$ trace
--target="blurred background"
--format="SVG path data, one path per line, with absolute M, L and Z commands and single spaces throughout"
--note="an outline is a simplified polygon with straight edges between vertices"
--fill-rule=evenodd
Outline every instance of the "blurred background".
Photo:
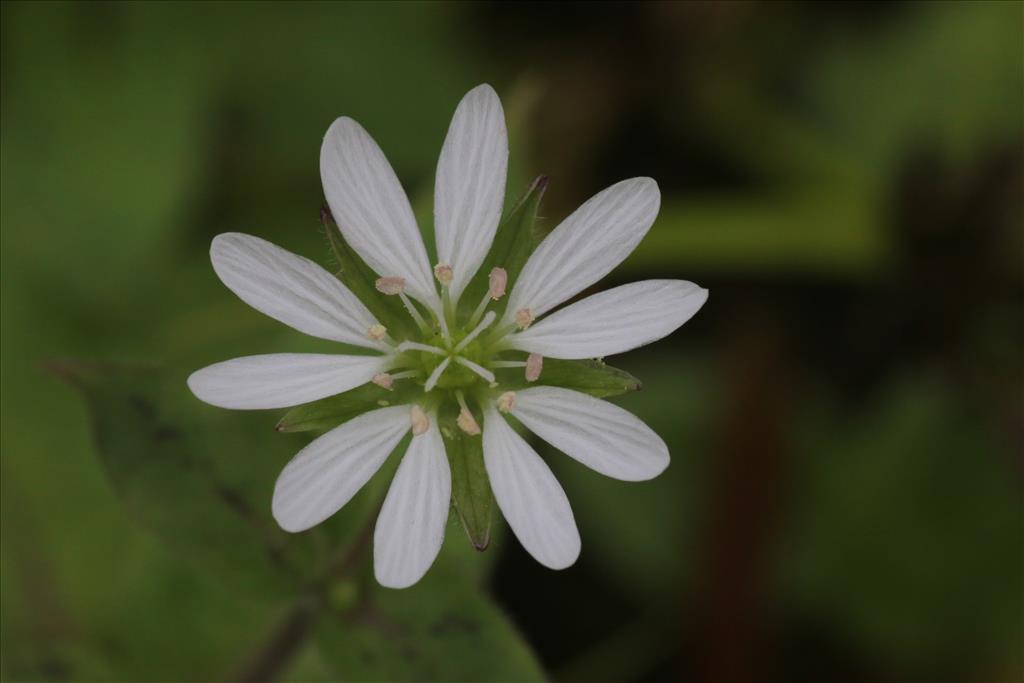
M 0 672 L 6 681 L 350 680 L 757 681 L 1019 681 L 1024 678 L 1022 460 L 1024 449 L 1024 6 L 1020 3 L 336 3 L 3 3 L 0 30 L 2 280 L 2 519 Z M 233 229 L 259 235 L 327 265 L 330 259 L 320 226 L 319 140 L 334 117 L 350 114 L 370 130 L 393 164 L 423 220 L 430 221 L 436 157 L 459 97 L 479 82 L 491 82 L 505 102 L 511 144 L 510 201 L 540 172 L 551 176 L 542 225 L 549 230 L 590 195 L 627 176 L 652 175 L 663 193 L 663 210 L 645 242 L 602 286 L 650 277 L 691 279 L 712 291 L 706 308 L 670 338 L 611 361 L 644 380 L 644 390 L 617 400 L 662 434 L 674 457 L 665 475 L 640 485 L 610 481 L 555 452 L 541 451 L 567 489 L 584 539 L 580 561 L 562 573 L 538 566 L 498 522 L 490 549 L 477 555 L 453 520 L 439 567 L 417 588 L 376 599 L 367 581 L 341 580 L 330 588 L 332 610 L 373 603 L 397 616 L 289 630 L 293 596 L 247 589 L 259 560 L 230 560 L 216 574 L 196 558 L 186 535 L 206 522 L 190 495 L 163 494 L 156 514 L 112 484 L 90 425 L 115 418 L 70 386 L 67 358 L 157 363 L 168 380 L 154 400 L 196 431 L 193 456 L 249 496 L 255 517 L 266 520 L 276 471 L 311 437 L 272 432 L 278 414 L 218 411 L 192 399 L 183 382 L 190 369 L 241 354 L 323 348 L 246 307 L 216 280 L 206 254 L 213 235 Z M 456 618 L 469 603 L 493 611 L 500 637 Z M 162 515 L 180 526 L 186 542 L 168 546 L 144 523 Z M 493 645 L 515 655 L 463 671 L 460 661 Z M 397 623 L 437 608 L 452 612 L 426 630 Z M 214 550 L 233 557 L 249 541 L 245 529 Z M 138 463 L 159 452 L 135 449 Z

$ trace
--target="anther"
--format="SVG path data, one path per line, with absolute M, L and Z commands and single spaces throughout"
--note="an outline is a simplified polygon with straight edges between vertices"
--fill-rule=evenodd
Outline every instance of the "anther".
M 452 281 L 453 277 L 453 271 L 450 265 L 446 263 L 438 263 L 434 268 L 434 275 L 443 287 L 448 287 Z
M 459 428 L 467 434 L 473 436 L 479 435 L 481 432 L 480 427 L 470 411 L 466 408 L 462 408 L 457 418 L 456 422 Z
M 387 336 L 387 328 L 379 323 L 377 323 L 370 326 L 367 331 L 368 336 L 375 341 L 381 341 Z
M 505 294 L 507 282 L 507 273 L 505 269 L 498 267 L 494 267 L 489 274 L 489 295 L 492 300 L 497 301 Z
M 543 356 L 535 353 L 530 353 L 526 362 L 525 377 L 528 382 L 533 382 L 539 379 L 543 366 Z
M 503 413 L 508 413 L 514 409 L 516 401 L 516 394 L 512 391 L 507 391 L 500 395 L 496 401 L 496 405 L 499 411 Z
M 534 317 L 530 310 L 525 308 L 523 309 L 519 309 L 515 314 L 515 322 L 517 327 L 521 330 L 525 330 L 531 325 L 534 320 Z
M 430 420 L 419 405 L 413 405 L 410 414 L 413 435 L 416 436 L 420 435 L 426 432 L 430 425 Z
M 398 277 L 381 277 L 376 280 L 375 286 L 378 291 L 386 295 L 394 295 L 404 293 L 405 286 L 405 282 L 404 278 Z
M 373 376 L 372 381 L 374 384 L 388 390 L 391 390 L 393 385 L 394 379 L 389 373 L 378 373 Z

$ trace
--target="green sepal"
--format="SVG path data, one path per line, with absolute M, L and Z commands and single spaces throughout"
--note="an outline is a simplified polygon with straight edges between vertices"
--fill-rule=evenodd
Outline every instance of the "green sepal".
M 487 473 L 484 465 L 481 435 L 469 435 L 458 427 L 455 421 L 454 409 L 444 411 L 439 419 L 446 452 L 451 468 L 453 506 L 461 524 L 474 548 L 480 551 L 486 550 L 490 542 L 490 531 L 494 505 L 494 500 Z M 477 415 L 478 425 L 482 422 Z
M 500 223 L 490 250 L 475 276 L 462 295 L 460 301 L 460 313 L 468 315 L 473 311 L 488 290 L 488 275 L 495 266 L 505 269 L 508 277 L 508 291 L 510 291 L 526 262 L 542 237 L 537 225 L 539 207 L 548 184 L 547 176 L 540 175 L 532 182 L 523 195 L 507 212 Z M 490 306 L 499 316 L 503 312 L 508 299 L 507 295 Z
M 527 382 L 521 368 L 500 369 L 495 373 L 501 390 L 521 390 L 533 386 L 545 385 L 556 386 L 579 391 L 599 398 L 619 395 L 641 389 L 643 384 L 635 376 L 624 370 L 608 365 L 600 360 L 565 360 L 545 358 L 540 378 L 535 382 Z
M 276 431 L 283 432 L 325 431 L 372 410 L 411 402 L 413 398 L 421 392 L 421 387 L 408 380 L 395 381 L 393 388 L 389 390 L 372 383 L 368 383 L 342 393 L 295 407 L 288 411 L 275 426 Z
M 343 238 L 328 209 L 322 207 L 320 218 L 332 255 L 336 262 L 335 276 L 346 285 L 388 331 L 391 337 L 399 341 L 403 341 L 414 337 L 417 331 L 411 318 L 405 310 L 398 297 L 384 295 L 377 291 L 375 285 L 378 276 L 347 243 Z

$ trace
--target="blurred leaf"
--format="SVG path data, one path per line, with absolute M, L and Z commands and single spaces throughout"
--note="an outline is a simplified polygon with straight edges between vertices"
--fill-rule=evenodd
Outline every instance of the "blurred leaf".
M 666 442 L 672 459 L 666 471 L 651 481 L 624 482 L 598 474 L 538 439 L 533 442 L 563 484 L 574 509 L 584 542 L 584 551 L 591 559 L 591 566 L 606 575 L 609 581 L 645 604 L 660 605 L 668 595 L 693 591 L 692 581 L 699 566 L 701 513 L 709 504 L 709 453 L 713 447 L 711 430 L 718 402 L 714 371 L 698 356 L 644 349 L 617 358 L 644 379 L 644 389 L 620 397 L 615 403 L 638 416 Z
M 495 267 L 505 268 L 508 278 L 508 287 L 510 291 L 527 260 L 541 239 L 537 226 L 539 208 L 548 184 L 547 176 L 537 176 L 520 199 L 511 207 L 503 218 L 496 232 L 493 244 L 472 282 L 468 285 L 460 300 L 460 312 L 468 317 L 483 298 L 489 287 L 489 273 Z M 508 300 L 507 295 L 490 306 L 500 316 L 503 312 Z
M 332 664 L 337 676 L 352 680 L 371 681 L 477 682 L 482 681 L 521 683 L 546 680 L 536 659 L 500 609 L 460 575 L 441 571 L 436 567 L 420 583 L 409 589 L 394 591 L 377 587 L 362 603 L 349 612 L 329 614 L 320 625 L 318 641 L 323 658 Z
M 642 386 L 640 380 L 624 370 L 608 365 L 600 360 L 567 360 L 544 358 L 542 374 L 538 381 L 531 383 L 526 381 L 523 370 L 519 368 L 499 370 L 496 374 L 503 389 L 519 390 L 538 385 L 546 385 L 557 386 L 575 390 L 598 397 L 608 397 L 639 390 Z
M 472 436 L 459 429 L 452 417 L 442 429 L 446 451 L 451 465 L 452 487 L 452 501 L 456 514 L 472 545 L 478 550 L 485 550 L 490 542 L 490 531 L 494 501 L 487 474 L 484 466 L 482 448 L 482 439 L 480 435 Z
M 396 340 L 403 341 L 410 338 L 416 331 L 410 316 L 405 310 L 397 297 L 384 295 L 377 291 L 375 285 L 378 276 L 344 240 L 328 209 L 321 209 L 321 223 L 327 237 L 331 252 L 337 263 L 338 269 L 336 275 L 363 303 Z
M 1020 540 L 1024 525 L 1016 470 L 965 405 L 927 377 L 916 377 L 889 386 L 862 415 L 854 416 L 824 401 L 813 402 L 803 430 L 787 538 L 780 576 L 786 606 L 840 625 L 860 643 L 884 656 L 920 659 L 913 664 L 943 671 L 942 662 L 960 662 L 981 652 L 988 662 L 1019 652 L 1020 624 L 1019 600 L 1024 584 L 1020 570 Z
M 809 85 L 816 108 L 822 112 L 847 163 L 857 165 L 862 173 L 886 179 L 904 159 L 909 147 L 926 144 L 940 148 L 954 163 L 972 163 L 971 155 L 987 152 L 991 145 L 1008 143 L 1019 147 L 1021 114 L 1024 104 L 1024 91 L 1021 87 L 1021 7 L 1019 3 L 979 2 L 971 3 L 929 3 L 876 32 L 867 40 L 835 41 L 815 65 Z
M 274 428 L 280 432 L 325 431 L 339 425 L 366 412 L 390 405 L 398 405 L 409 402 L 411 396 L 418 393 L 416 385 L 411 382 L 399 380 L 394 383 L 393 388 L 389 390 L 372 383 L 368 383 L 342 393 L 295 407 L 287 412 Z
M 210 461 L 201 457 L 201 446 L 185 422 L 171 420 L 157 371 L 123 365 L 65 362 L 52 364 L 52 370 L 81 390 L 91 414 L 99 459 L 130 514 L 158 535 L 189 561 L 246 591 L 260 595 L 290 595 L 304 579 L 290 564 L 289 552 L 298 546 L 264 513 L 250 504 L 243 492 L 218 477 Z
M 683 202 L 666 199 L 655 225 L 620 270 L 620 274 L 648 274 L 657 270 L 677 271 L 683 268 L 729 270 L 746 273 L 765 270 L 860 277 L 874 273 L 887 254 L 887 245 L 879 218 L 882 207 L 862 186 L 843 181 L 833 188 L 818 188 L 814 192 L 789 193 L 766 197 L 693 198 Z

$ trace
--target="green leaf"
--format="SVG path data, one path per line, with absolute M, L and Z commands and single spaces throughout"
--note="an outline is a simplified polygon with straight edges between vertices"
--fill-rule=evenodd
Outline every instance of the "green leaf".
M 484 551 L 490 543 L 490 531 L 494 501 L 488 477 L 484 466 L 481 435 L 471 436 L 457 427 L 453 417 L 442 421 L 442 435 L 451 467 L 453 506 L 461 524 L 474 548 Z
M 183 558 L 230 581 L 231 585 L 255 594 L 288 595 L 310 575 L 302 576 L 297 568 L 310 564 L 301 549 L 306 544 L 281 531 L 269 516 L 269 505 L 253 505 L 243 491 L 220 479 L 209 457 L 204 457 L 194 427 L 171 415 L 168 387 L 162 385 L 162 375 L 153 369 L 133 366 L 65 361 L 49 365 L 52 371 L 83 392 L 92 422 L 99 459 L 128 513 L 167 542 Z
M 546 679 L 536 658 L 501 610 L 459 573 L 438 571 L 436 566 L 420 583 L 409 589 L 395 591 L 377 587 L 351 611 L 329 613 L 320 624 L 317 640 L 321 654 L 333 667 L 336 675 L 347 680 L 380 681 L 468 682 L 489 681 L 524 683 Z
M 524 265 L 541 238 L 537 225 L 539 207 L 548 184 L 547 176 L 540 175 L 532 182 L 523 195 L 510 209 L 504 217 L 496 232 L 492 247 L 473 280 L 467 287 L 460 301 L 460 312 L 469 315 L 479 303 L 488 288 L 488 275 L 494 267 L 504 268 L 508 276 L 508 287 L 510 291 Z M 507 295 L 491 307 L 500 316 L 508 300 Z
M 368 383 L 342 393 L 292 408 L 281 419 L 274 429 L 280 432 L 326 431 L 366 412 L 390 405 L 404 404 L 411 401 L 412 395 L 416 393 L 416 385 L 408 381 L 397 381 L 391 390 L 385 389 L 375 384 Z
M 520 390 L 531 386 L 544 385 L 556 386 L 575 390 L 597 397 L 609 397 L 641 389 L 642 385 L 639 379 L 625 371 L 606 364 L 600 360 L 565 360 L 545 358 L 542 373 L 538 381 L 533 383 L 526 382 L 523 369 L 505 369 L 497 371 L 499 385 L 504 389 Z
M 321 208 L 321 222 L 337 267 L 335 274 L 363 303 L 396 340 L 403 341 L 410 338 L 416 331 L 411 319 L 397 297 L 384 295 L 377 291 L 375 285 L 378 276 L 344 240 L 328 209 Z

